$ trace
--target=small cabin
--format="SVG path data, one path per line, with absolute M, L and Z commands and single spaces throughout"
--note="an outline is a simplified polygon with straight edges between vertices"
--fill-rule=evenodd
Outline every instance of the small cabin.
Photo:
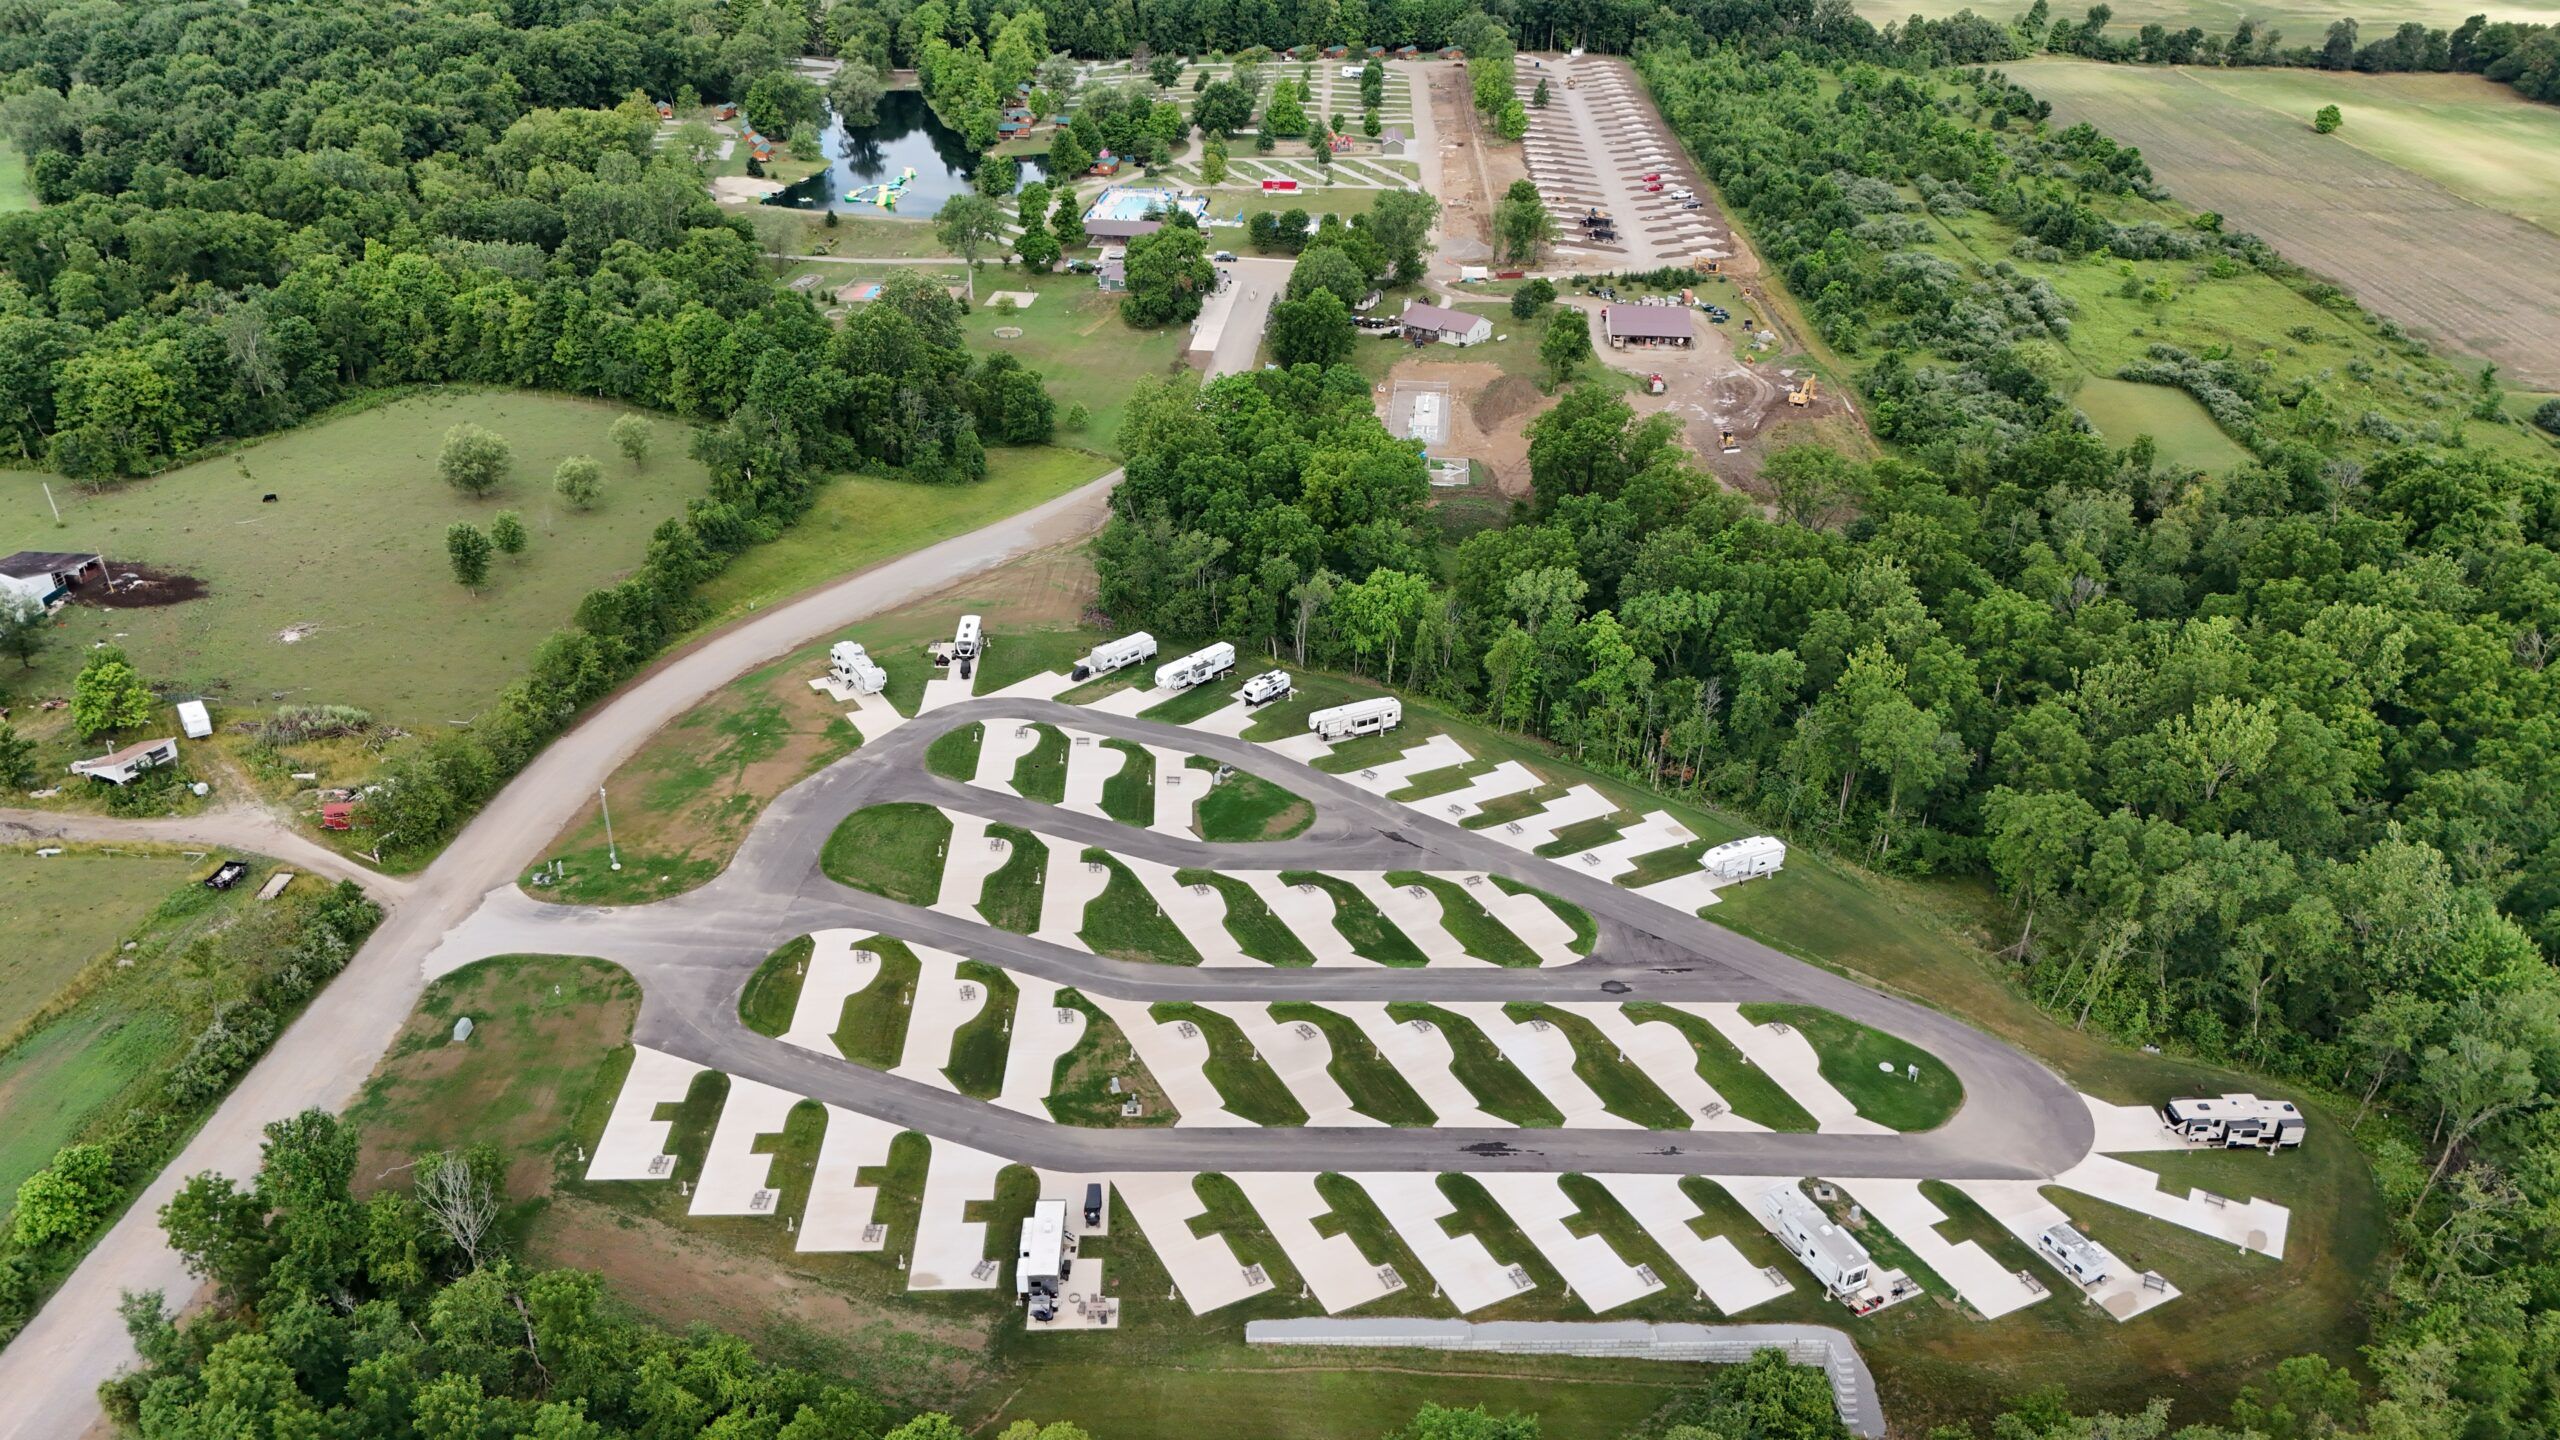
M 102 757 L 72 762 L 70 772 L 120 786 L 128 784 L 145 771 L 175 764 L 178 758 L 178 742 L 175 736 L 142 741 Z
M 1322 52 L 1322 58 L 1331 59 L 1339 59 L 1346 58 L 1348 54 L 1348 47 L 1340 44 L 1326 46 Z

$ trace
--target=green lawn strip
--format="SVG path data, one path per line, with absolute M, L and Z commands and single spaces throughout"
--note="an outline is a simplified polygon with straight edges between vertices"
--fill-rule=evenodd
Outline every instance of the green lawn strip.
M 1439 726 L 1418 722 L 1408 716 L 1405 722 L 1394 729 L 1343 741 L 1312 762 L 1315 769 L 1336 774 L 1355 774 L 1398 759 L 1408 750 L 1426 742 L 1431 735 L 1439 733 Z
M 789 1031 L 805 974 L 805 966 L 814 951 L 814 939 L 804 935 L 785 944 L 760 965 L 743 988 L 738 1005 L 740 1021 L 759 1034 L 776 1038 Z
M 1229 1111 L 1258 1125 L 1288 1127 L 1305 1125 L 1309 1116 L 1268 1064 L 1261 1059 L 1234 1020 L 1190 1002 L 1165 1002 L 1150 1007 L 1150 1016 L 1165 1024 L 1188 1022 L 1198 1027 L 1211 1049 L 1204 1071 Z
M 1138 744 L 1116 738 L 1103 740 L 1103 745 L 1122 754 L 1124 758 L 1120 769 L 1105 781 L 1100 799 L 1102 809 L 1109 818 L 1122 824 L 1143 828 L 1152 824 L 1154 816 L 1155 760 L 1151 753 Z
M 920 964 L 904 943 L 884 937 L 871 937 L 856 946 L 878 954 L 878 973 L 866 987 L 850 996 L 832 1038 L 845 1059 L 876 1069 L 888 1071 L 900 1063 Z
M 823 1103 L 805 1099 L 792 1106 L 780 1131 L 757 1137 L 751 1153 L 771 1156 L 766 1183 L 778 1196 L 771 1219 L 789 1218 L 795 1224 L 804 1215 L 815 1178 L 816 1164 L 827 1124 L 827 1114 Z
M 1651 1129 L 1687 1129 L 1693 1119 L 1619 1051 L 1587 1018 L 1544 1003 L 1514 1002 L 1505 1005 L 1505 1015 L 1521 1024 L 1543 1020 L 1565 1033 L 1575 1050 L 1574 1073 L 1592 1089 L 1610 1113 Z
M 1454 1204 L 1455 1210 L 1439 1220 L 1444 1230 L 1452 1236 L 1469 1235 L 1476 1237 L 1499 1264 L 1524 1267 L 1535 1287 L 1516 1299 L 1500 1302 L 1471 1318 L 1518 1318 L 1504 1314 L 1512 1306 L 1537 1311 L 1560 1307 L 1565 1283 L 1536 1247 L 1518 1229 L 1498 1202 L 1471 1175 L 1443 1174 L 1436 1178 L 1440 1189 Z
M 1080 1041 L 1056 1062 L 1050 1090 L 1044 1101 L 1052 1119 L 1058 1124 L 1098 1128 L 1172 1125 L 1180 1118 L 1117 1024 L 1078 991 L 1070 988 L 1058 992 L 1056 1007 L 1077 1010 L 1085 1016 L 1085 1029 Z M 1133 1119 L 1122 1114 L 1123 1103 L 1133 1095 L 1141 1101 L 1143 1114 Z M 1031 1023 L 1053 1023 L 1054 1016 L 1032 1016 Z M 1115 1079 L 1120 1083 L 1116 1094 L 1110 1084 Z
M 1064 801 L 1067 759 L 1070 744 L 1064 732 L 1051 725 L 1035 723 L 1036 740 L 1032 749 L 1016 761 L 1011 781 L 1013 788 L 1026 799 L 1054 805 Z
M 1225 928 L 1238 947 L 1247 955 L 1270 965 L 1298 967 L 1314 965 L 1314 956 L 1288 926 L 1273 914 L 1262 898 L 1243 882 L 1210 870 L 1186 869 L 1175 872 L 1175 881 L 1187 886 L 1208 885 L 1219 891 L 1225 902 Z
M 1679 1287 L 1685 1273 L 1606 1187 L 1589 1175 L 1569 1174 L 1558 1176 L 1559 1187 L 1579 1212 L 1564 1221 L 1569 1234 L 1579 1237 L 1598 1235 L 1630 1266 L 1646 1266 L 1667 1287 Z
M 1234 676 L 1218 682 L 1196 685 L 1139 713 L 1140 717 L 1148 720 L 1173 724 L 1189 724 L 1225 708 L 1236 701 Z
M 937 738 L 927 747 L 926 760 L 928 770 L 939 776 L 965 783 L 973 779 L 977 772 L 986 728 L 980 723 L 970 722 L 958 725 Z
M 987 836 L 1006 841 L 1011 849 L 1006 862 L 987 878 L 977 905 L 978 912 L 992 926 L 1022 934 L 1033 933 L 1039 926 L 1045 894 L 1045 874 L 1049 853 L 1047 845 L 1029 832 L 1007 824 L 989 823 Z
M 1095 636 L 1080 629 L 1009 629 L 988 636 L 974 678 L 974 693 L 985 695 L 1038 674 L 1066 670 L 1093 646 Z
M 1274 1294 L 1294 1298 L 1305 1282 L 1238 1185 L 1225 1174 L 1205 1173 L 1194 1177 L 1194 1191 L 1208 1207 L 1188 1222 L 1193 1236 L 1223 1238 L 1243 1266 L 1262 1265 Z
M 1412 968 L 1428 965 L 1427 956 L 1348 881 L 1311 871 L 1287 871 L 1279 876 L 1284 885 L 1316 884 L 1332 896 L 1336 904 L 1335 927 L 1358 955 L 1383 965 Z
M 1411 803 L 1459 790 L 1476 778 L 1491 772 L 1501 762 L 1484 760 L 1472 760 L 1414 775 L 1406 786 L 1390 794 L 1388 798 L 1403 803 Z
M 671 1177 L 688 1187 L 698 1183 L 720 1112 L 725 1108 L 731 1086 L 727 1073 L 709 1068 L 694 1077 L 681 1101 L 662 1103 L 653 1118 L 670 1121 L 665 1153 L 675 1156 L 676 1163 Z
M 872 1220 L 885 1227 L 883 1254 L 910 1255 L 915 1245 L 923 1190 L 931 1155 L 931 1141 L 920 1132 L 906 1131 L 893 1138 L 886 1165 L 860 1168 L 854 1183 L 877 1188 Z
M 1383 877 L 1390 885 L 1422 887 L 1436 897 L 1443 911 L 1443 926 L 1473 957 L 1507 967 L 1536 968 L 1541 958 L 1457 882 L 1412 871 L 1396 871 Z
M 979 1012 L 955 1032 L 945 1073 L 960 1093 L 981 1100 L 992 1100 L 1002 1089 L 1011 1028 L 1014 1022 L 1019 990 L 1009 975 L 999 968 L 973 960 L 964 960 L 955 968 L 959 980 L 984 986 L 984 1003 Z
M 1112 694 L 1133 688 L 1144 689 L 1151 685 L 1151 673 L 1142 665 L 1133 665 L 1101 676 L 1062 692 L 1057 698 L 1062 704 L 1089 705 Z
M 1452 1072 L 1473 1097 L 1478 1109 L 1521 1128 L 1555 1128 L 1563 1126 L 1563 1114 L 1522 1074 L 1474 1024 L 1438 1006 L 1417 1002 L 1392 1002 L 1387 1013 L 1400 1024 L 1422 1019 L 1435 1025 L 1452 1050 Z
M 1495 873 L 1489 876 L 1490 883 L 1511 895 L 1530 895 L 1540 901 L 1574 932 L 1568 947 L 1578 954 L 1589 955 L 1596 944 L 1597 935 L 1596 924 L 1582 907 L 1541 890 Z
M 1105 851 L 1088 847 L 1081 856 L 1086 864 L 1102 863 L 1112 875 L 1101 894 L 1088 904 L 1079 935 L 1095 953 L 1148 963 L 1193 966 L 1202 964 L 1202 957 L 1130 871 Z
M 1695 872 L 1702 868 L 1700 859 L 1710 842 L 1698 840 L 1635 856 L 1633 868 L 1614 877 L 1614 883 L 1627 888 L 1638 888 Z
M 1742 1118 L 1783 1132 L 1812 1132 L 1818 1128 L 1816 1120 L 1775 1080 L 1751 1062 L 1705 1019 L 1657 1002 L 1633 1002 L 1622 1006 L 1627 1016 L 1638 1023 L 1662 1022 L 1685 1034 L 1697 1056 L 1697 1074 Z
M 1793 1027 L 1817 1050 L 1822 1075 L 1851 1100 L 1863 1117 L 1898 1131 L 1929 1130 L 1945 1123 L 1964 1102 L 1961 1084 L 1940 1060 L 1916 1046 L 1826 1010 L 1804 1006 L 1749 1004 L 1740 1007 L 1744 1018 L 1755 1024 L 1782 1023 Z M 1918 1066 L 1918 1081 L 1905 1078 L 1908 1066 Z
M 1288 839 L 1304 831 L 1315 818 L 1312 804 L 1279 785 L 1238 769 L 1221 781 L 1210 781 L 1210 790 L 1194 805 L 1193 829 L 1203 840 L 1213 843 L 1245 843 Z M 1218 763 L 1193 756 L 1188 767 L 1214 776 Z
M 1949 1218 L 1936 1227 L 1937 1233 L 1952 1245 L 1972 1241 L 2010 1271 L 2029 1270 L 2050 1285 L 2050 1276 L 2042 1272 L 2030 1247 L 1955 1185 L 1941 1180 L 1925 1180 L 1920 1183 L 1921 1195 Z
M 1577 854 L 1617 839 L 1627 825 L 1635 823 L 1637 817 L 1630 811 L 1621 811 L 1614 814 L 1575 822 L 1558 829 L 1551 840 L 1537 847 L 1534 853 L 1544 858 L 1559 858 Z
M 1268 1007 L 1272 1020 L 1282 1024 L 1310 1023 L 1323 1032 L 1332 1054 L 1327 1070 L 1359 1112 L 1392 1127 L 1430 1127 L 1437 1115 L 1349 1018 L 1308 1002 L 1277 1002 Z
M 1392 1265 L 1410 1288 L 1429 1283 L 1429 1271 L 1421 1264 L 1365 1190 L 1346 1176 L 1330 1172 L 1318 1175 L 1315 1182 L 1320 1196 L 1332 1209 L 1314 1222 L 1319 1234 L 1330 1237 L 1337 1234 L 1348 1235 L 1371 1265 Z
M 1486 829 L 1524 820 L 1540 811 L 1567 793 L 1568 786 L 1549 783 L 1498 797 L 1486 803 L 1476 814 L 1460 821 L 1462 828 Z
M 827 839 L 820 857 L 821 871 L 835 881 L 910 904 L 929 907 L 938 897 L 943 864 L 951 836 L 951 821 L 934 806 L 905 802 L 864 808 L 845 819 Z

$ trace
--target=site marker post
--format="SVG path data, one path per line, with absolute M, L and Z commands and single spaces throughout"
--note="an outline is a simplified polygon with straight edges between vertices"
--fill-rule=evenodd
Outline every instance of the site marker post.
M 618 873 L 622 867 L 618 858 L 618 849 L 615 845 L 610 818 L 609 803 L 605 786 L 599 785 L 599 797 L 604 823 L 608 833 L 608 845 L 610 869 Z

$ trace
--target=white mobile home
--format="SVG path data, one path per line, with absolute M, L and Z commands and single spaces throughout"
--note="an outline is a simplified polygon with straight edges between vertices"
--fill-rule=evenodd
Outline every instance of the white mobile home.
M 860 643 L 845 641 L 834 644 L 830 650 L 830 674 L 835 681 L 856 694 L 876 694 L 886 686 L 885 670 L 867 655 L 865 648 Z
M 1381 732 L 1397 727 L 1401 722 L 1401 701 L 1393 697 L 1379 697 L 1314 712 L 1309 717 L 1309 731 L 1321 739 L 1329 742 Z
M 1180 659 L 1159 667 L 1155 673 L 1155 686 L 1158 690 L 1189 688 L 1229 673 L 1234 666 L 1235 654 L 1232 643 L 1218 642 Z
M 1786 845 L 1776 837 L 1762 835 L 1726 842 L 1713 847 L 1703 853 L 1701 863 L 1709 875 L 1721 879 L 1743 879 L 1779 872 L 1786 857 Z
M 140 742 L 102 757 L 71 762 L 70 772 L 121 786 L 129 783 L 143 771 L 177 763 L 178 743 L 174 736 Z
M 1241 688 L 1241 698 L 1249 707 L 1285 697 L 1292 692 L 1292 680 L 1283 670 L 1270 670 L 1249 678 Z
M 19 551 L 0 559 L 0 597 L 16 597 L 39 606 L 50 606 L 87 580 L 105 581 L 107 573 L 102 556 L 94 553 Z
M 2189 1141 L 2233 1148 L 2256 1146 L 2272 1149 L 2299 1146 L 2307 1135 L 2307 1119 L 2293 1103 L 2263 1099 L 2242 1092 L 2213 1098 L 2184 1098 L 2171 1100 L 2161 1111 L 2165 1125 Z
M 1794 1183 L 1769 1188 L 1761 1197 L 1762 1208 L 1778 1238 L 1833 1296 L 1855 1292 L 1868 1285 L 1872 1266 L 1868 1251 L 1853 1237 L 1832 1223 Z
M 1083 681 L 1107 674 L 1154 657 L 1158 647 L 1150 634 L 1142 631 L 1097 645 L 1072 667 L 1071 679 Z
M 2057 1223 L 2038 1236 L 2039 1249 L 2066 1275 L 2083 1288 L 2096 1286 L 2117 1269 L 2115 1259 L 2109 1252 L 2069 1225 Z

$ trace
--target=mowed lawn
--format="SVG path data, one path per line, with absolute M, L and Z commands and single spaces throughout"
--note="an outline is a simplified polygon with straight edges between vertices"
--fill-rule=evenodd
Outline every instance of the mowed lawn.
M 1059 430 L 1059 441 L 1117 456 L 1118 430 L 1132 389 L 1142 379 L 1185 373 L 1190 330 L 1180 325 L 1148 330 L 1131 328 L 1119 315 L 1119 296 L 1102 293 L 1093 276 L 1063 273 L 1041 276 L 991 268 L 980 271 L 979 303 L 962 324 L 973 352 L 1010 354 L 1045 376 L 1063 422 L 1071 405 L 1084 404 L 1090 416 L 1082 431 Z M 1029 307 L 1008 313 L 989 303 L 988 296 L 1000 290 L 1026 291 L 1038 297 Z M 1002 340 L 994 333 L 998 328 L 1019 328 L 1021 336 Z
M 1058 446 L 989 448 L 987 477 L 971 485 L 927 485 L 853 474 L 833 479 L 819 493 L 811 510 L 775 540 L 749 551 L 702 589 L 715 625 L 849 574 L 1041 504 L 1111 470 L 1113 462 L 1085 451 Z
M 12 145 L 0 141 L 0 213 L 33 208 L 34 198 L 23 155 Z
M 10 1035 L 89 962 L 125 938 L 175 886 L 209 867 L 177 856 L 122 856 L 76 852 L 41 859 L 28 850 L 0 851 L 0 934 L 8 938 L 0 948 L 0 1040 Z
M 0 511 L 0 549 L 97 550 L 113 565 L 145 565 L 198 578 L 210 593 L 186 604 L 138 608 L 67 607 L 55 643 L 22 693 L 65 693 L 83 652 L 100 639 L 123 644 L 146 676 L 170 692 L 207 694 L 235 704 L 347 703 L 416 729 L 469 719 L 524 669 L 541 640 L 570 619 L 581 597 L 640 564 L 650 531 L 706 488 L 706 473 L 687 457 L 688 428 L 653 416 L 654 451 L 637 474 L 613 449 L 606 432 L 623 408 L 555 396 L 498 391 L 430 394 L 300 429 L 235 452 L 93 495 L 55 478 L 64 524 L 52 526 L 32 476 L 11 480 L 12 502 Z M 468 420 L 503 435 L 513 446 L 514 478 L 486 500 L 468 499 L 439 479 L 435 464 L 446 430 Z M 453 581 L 442 536 L 455 520 L 486 524 L 503 509 L 519 511 L 532 536 L 523 556 L 495 556 L 488 585 L 474 594 Z M 578 453 L 605 461 L 603 494 L 591 511 L 573 513 L 554 498 L 549 477 L 559 460 Z

